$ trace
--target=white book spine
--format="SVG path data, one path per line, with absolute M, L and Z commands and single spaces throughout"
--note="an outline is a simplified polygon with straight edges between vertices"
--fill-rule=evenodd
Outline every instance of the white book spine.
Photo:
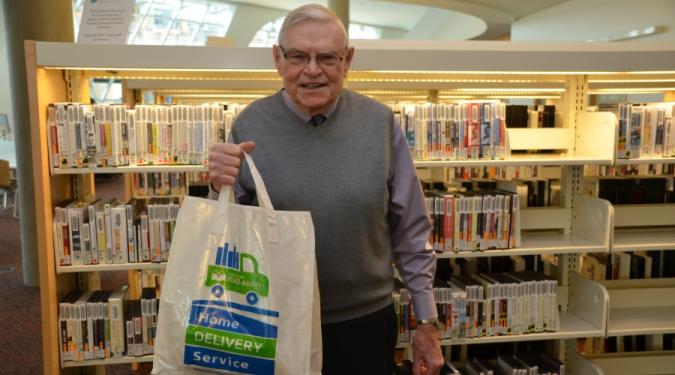
M 117 288 L 111 295 L 108 300 L 108 307 L 110 330 L 110 340 L 111 354 L 113 357 L 122 356 L 125 351 L 125 345 L 126 341 L 124 316 L 123 307 L 124 296 L 127 290 L 123 288 Z
M 127 240 L 127 228 L 125 207 L 121 206 L 111 208 L 112 228 L 112 241 L 113 263 L 118 264 L 129 263 Z

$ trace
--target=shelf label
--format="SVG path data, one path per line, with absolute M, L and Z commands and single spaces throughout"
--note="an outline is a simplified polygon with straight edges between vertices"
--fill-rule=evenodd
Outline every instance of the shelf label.
M 77 41 L 79 43 L 106 44 L 126 44 L 129 26 L 133 8 L 134 0 L 85 0 Z

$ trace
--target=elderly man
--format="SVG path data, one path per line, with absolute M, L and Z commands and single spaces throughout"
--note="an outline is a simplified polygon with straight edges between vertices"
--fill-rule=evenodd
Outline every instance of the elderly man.
M 417 320 L 417 331 L 413 344 L 414 374 L 437 374 L 443 362 L 435 325 L 437 317 L 432 289 L 436 257 L 426 246 L 430 225 L 421 189 L 401 130 L 394 125 L 392 112 L 385 106 L 342 87 L 354 55 L 354 48 L 349 46 L 346 30 L 340 20 L 327 8 L 315 4 L 300 7 L 290 12 L 283 23 L 278 40 L 272 51 L 276 67 L 283 80 L 283 90 L 249 105 L 237 118 L 232 129 L 232 143 L 213 145 L 208 159 L 212 189 L 217 192 L 223 184 L 234 185 L 238 202 L 245 204 L 256 204 L 254 186 L 247 166 L 241 164 L 242 151 L 251 152 L 268 188 L 273 205 L 278 209 L 310 211 L 315 229 L 323 340 L 323 375 L 374 374 L 391 375 L 397 334 L 395 313 L 392 305 L 393 277 L 392 260 L 411 294 Z

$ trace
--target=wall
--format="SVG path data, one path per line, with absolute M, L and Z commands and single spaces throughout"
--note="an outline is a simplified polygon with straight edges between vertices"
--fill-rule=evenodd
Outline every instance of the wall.
M 631 30 L 652 26 L 660 26 L 665 27 L 665 32 L 647 36 L 631 39 L 631 41 L 647 41 L 652 42 L 675 41 L 675 1 L 669 0 L 652 0 L 640 2 L 629 0 L 573 0 L 523 18 L 518 20 L 512 24 L 511 33 L 511 41 L 584 41 L 614 34 L 621 34 Z
M 240 47 L 247 47 L 255 35 L 258 30 L 268 22 L 274 21 L 280 17 L 284 17 L 289 11 L 242 3 L 236 3 L 236 10 L 231 24 L 228 30 L 226 37 L 231 38 L 235 41 L 235 46 Z M 401 29 L 376 26 L 382 28 L 382 39 L 393 39 L 402 38 L 406 31 Z
M 8 55 L 7 36 L 9 33 L 6 25 L 4 11 L 4 7 L 0 5 L 0 113 L 4 113 L 7 114 L 12 136 L 14 139 L 14 119 L 12 105 L 12 93 Z
M 237 3 L 235 13 L 226 36 L 233 38 L 237 47 L 247 47 L 259 29 L 268 22 L 272 21 L 287 14 L 287 11 L 252 5 L 241 3 Z
M 481 19 L 465 14 L 443 9 L 434 8 L 427 10 L 424 14 L 411 30 L 402 37 L 403 39 L 418 40 L 432 40 L 436 39 L 443 40 L 461 40 L 470 39 L 479 36 L 485 32 L 487 28 L 486 23 Z
M 5 26 L 3 34 L 6 38 L 7 48 L 7 57 L 11 87 L 12 102 L 17 160 L 17 174 L 19 197 L 22 257 L 24 284 L 30 286 L 37 286 L 39 281 L 37 255 L 35 192 L 33 186 L 33 172 L 29 121 L 24 40 L 73 42 L 72 0 L 3 0 L 2 4 L 5 17 Z

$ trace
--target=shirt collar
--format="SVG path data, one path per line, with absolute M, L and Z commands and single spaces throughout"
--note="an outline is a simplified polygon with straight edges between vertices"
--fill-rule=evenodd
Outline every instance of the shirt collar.
M 301 111 L 298 107 L 292 100 L 289 96 L 285 89 L 282 90 L 282 95 L 285 105 L 295 114 L 305 122 L 310 122 L 311 117 Z M 334 102 L 328 110 L 321 114 L 327 118 L 329 118 L 334 112 L 340 99 L 339 95 Z

